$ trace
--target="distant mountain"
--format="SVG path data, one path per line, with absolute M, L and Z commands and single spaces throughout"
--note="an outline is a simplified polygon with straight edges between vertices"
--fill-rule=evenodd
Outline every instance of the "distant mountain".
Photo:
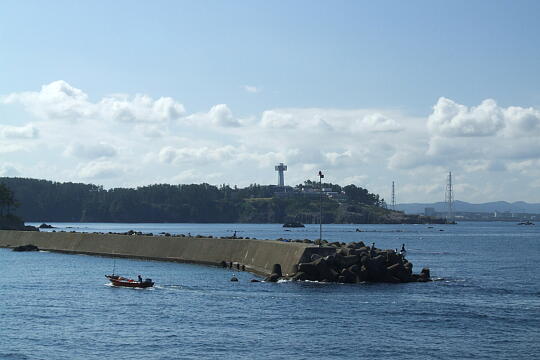
M 493 212 L 495 211 L 500 212 L 523 213 L 540 214 L 540 204 L 536 203 L 529 203 L 521 201 L 511 203 L 504 201 L 491 202 L 479 204 L 474 204 L 461 201 L 454 201 L 454 211 L 461 212 Z M 435 203 L 414 203 L 396 204 L 396 209 L 404 212 L 408 214 L 419 214 L 424 213 L 425 208 L 429 207 L 434 208 L 436 212 L 447 212 L 447 203 L 443 202 L 437 202 Z

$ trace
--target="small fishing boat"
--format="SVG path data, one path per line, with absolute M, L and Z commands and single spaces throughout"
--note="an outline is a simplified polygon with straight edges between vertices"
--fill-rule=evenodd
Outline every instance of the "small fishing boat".
M 134 288 L 144 288 L 153 287 L 154 283 L 151 279 L 147 278 L 143 280 L 141 276 L 142 275 L 138 275 L 138 280 L 129 279 L 115 274 L 116 266 L 116 259 L 114 257 L 112 275 L 104 275 L 110 281 L 113 286 L 125 287 Z
M 144 288 L 153 287 L 154 283 L 152 280 L 148 278 L 143 280 L 139 276 L 139 280 L 135 280 L 127 278 L 112 274 L 113 275 L 105 275 L 106 278 L 108 278 L 112 285 L 115 286 L 134 288 Z

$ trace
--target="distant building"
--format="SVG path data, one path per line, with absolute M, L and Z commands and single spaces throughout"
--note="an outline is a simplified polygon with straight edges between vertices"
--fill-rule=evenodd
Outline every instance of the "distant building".
M 339 202 L 343 202 L 347 201 L 347 197 L 345 193 L 343 192 L 340 193 L 336 192 L 328 192 L 330 193 L 326 193 L 326 195 L 327 197 L 337 201 Z
M 431 207 L 426 207 L 424 210 L 424 215 L 427 216 L 435 216 L 436 214 L 435 208 Z

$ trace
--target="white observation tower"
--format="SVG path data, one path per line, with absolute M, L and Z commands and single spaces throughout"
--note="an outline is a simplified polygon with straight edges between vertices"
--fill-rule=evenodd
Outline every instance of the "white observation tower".
M 283 163 L 279 163 L 281 164 L 275 166 L 275 170 L 278 171 L 278 186 L 283 187 L 284 187 L 284 171 L 287 171 L 287 165 L 284 165 Z

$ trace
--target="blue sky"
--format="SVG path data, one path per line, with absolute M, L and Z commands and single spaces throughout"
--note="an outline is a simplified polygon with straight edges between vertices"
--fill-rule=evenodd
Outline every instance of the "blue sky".
M 298 183 L 324 169 L 331 181 L 344 184 L 354 182 L 388 198 L 392 179 L 397 182 L 398 202 L 437 201 L 444 198 L 444 180 L 448 169 L 456 173 L 456 198 L 467 201 L 514 200 L 539 201 L 540 129 L 540 33 L 538 1 L 297 1 L 285 2 L 253 1 L 87 1 L 3 1 L 0 7 L 0 175 L 36 177 L 62 181 L 90 182 L 112 186 L 135 186 L 158 182 L 205 182 L 243 185 L 275 182 L 274 161 L 289 163 L 286 182 Z

